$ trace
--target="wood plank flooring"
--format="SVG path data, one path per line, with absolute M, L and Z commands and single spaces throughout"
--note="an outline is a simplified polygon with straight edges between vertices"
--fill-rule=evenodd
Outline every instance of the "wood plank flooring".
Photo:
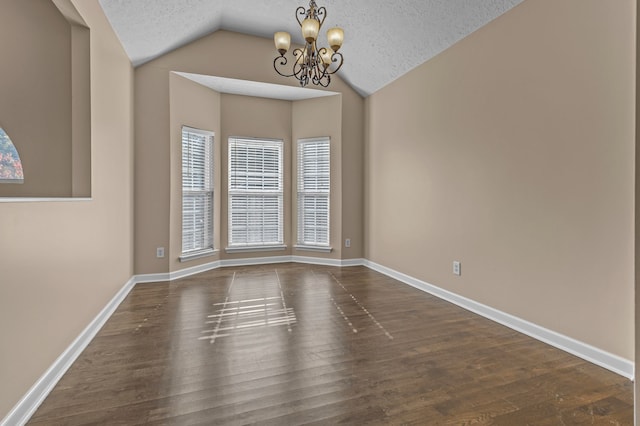
M 569 425 L 582 424 L 631 425 L 633 420 L 633 390 L 629 380 L 363 267 L 339 268 L 294 264 L 281 264 L 219 269 L 169 283 L 138 284 L 29 421 L 33 425 L 85 425 L 89 424 L 128 425 L 225 425 L 248 424 L 281 425 L 313 424 L 518 425 Z

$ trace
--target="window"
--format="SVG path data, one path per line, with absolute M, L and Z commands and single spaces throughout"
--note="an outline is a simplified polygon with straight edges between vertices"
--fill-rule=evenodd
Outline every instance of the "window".
M 24 179 L 22 165 L 20 158 L 16 149 L 11 140 L 4 130 L 0 127 L 0 183 L 23 183 Z
M 237 138 L 229 138 L 229 246 L 230 250 L 246 248 L 283 248 L 283 142 L 279 140 L 261 140 Z
M 181 260 L 187 260 L 213 251 L 213 152 L 214 133 L 187 127 L 182 127 L 182 253 Z
M 310 246 L 329 247 L 329 208 L 330 186 L 330 138 L 299 139 L 297 150 L 297 198 L 298 202 L 297 211 L 298 225 L 297 240 L 298 246 Z

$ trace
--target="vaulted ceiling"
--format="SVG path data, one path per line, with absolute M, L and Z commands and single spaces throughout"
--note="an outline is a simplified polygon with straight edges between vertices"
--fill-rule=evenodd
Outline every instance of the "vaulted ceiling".
M 352 0 L 348 1 L 330 0 L 317 0 L 318 6 L 326 6 L 327 16 L 323 29 L 338 25 L 345 30 L 345 42 L 341 51 L 346 61 L 338 74 L 363 96 L 371 94 L 417 66 L 423 63 L 518 4 L 524 0 Z M 308 7 L 308 1 L 299 0 L 99 0 L 111 24 L 135 67 L 215 31 L 222 29 L 269 38 L 277 31 L 284 30 L 292 34 L 294 43 L 303 43 L 295 16 L 297 6 Z M 274 47 L 274 59 L 277 54 Z

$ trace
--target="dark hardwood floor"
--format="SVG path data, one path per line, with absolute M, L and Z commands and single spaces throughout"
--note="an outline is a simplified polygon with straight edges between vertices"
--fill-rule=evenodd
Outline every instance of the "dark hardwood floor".
M 631 425 L 633 420 L 633 390 L 629 380 L 363 267 L 341 268 L 293 264 L 219 269 L 169 283 L 139 284 L 132 292 L 31 418 L 32 425 L 141 424 L 193 425 L 234 424 L 296 425 L 301 424 L 529 425 Z

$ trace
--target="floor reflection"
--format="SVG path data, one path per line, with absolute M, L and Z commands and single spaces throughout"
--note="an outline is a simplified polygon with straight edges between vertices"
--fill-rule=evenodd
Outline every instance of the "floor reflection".
M 204 335 L 198 340 L 208 340 L 213 344 L 217 339 L 239 333 L 252 332 L 254 328 L 281 326 L 286 326 L 288 332 L 292 332 L 292 327 L 296 322 L 296 317 L 293 308 L 288 308 L 276 272 L 275 276 L 277 281 L 272 287 L 262 286 L 256 289 L 256 298 L 240 300 L 234 300 L 233 286 L 236 278 L 235 272 L 230 288 L 229 294 L 223 302 L 212 304 L 217 312 L 208 316 L 206 323 L 214 328 L 201 331 Z M 280 294 L 268 296 L 275 292 Z

